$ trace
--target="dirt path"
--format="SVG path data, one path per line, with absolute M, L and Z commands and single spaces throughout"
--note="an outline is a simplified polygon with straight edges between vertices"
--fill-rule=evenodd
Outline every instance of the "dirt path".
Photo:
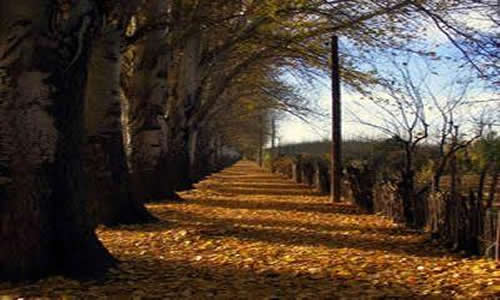
M 485 296 L 500 292 L 500 271 L 492 261 L 462 258 L 452 255 L 435 245 L 426 243 L 423 236 L 408 232 L 377 216 L 360 214 L 350 205 L 329 205 L 326 197 L 317 196 L 309 189 L 260 169 L 250 162 L 242 162 L 198 184 L 197 189 L 181 194 L 187 201 L 179 204 L 159 204 L 147 206 L 163 221 L 155 225 L 122 227 L 117 229 L 99 229 L 99 235 L 109 250 L 122 262 L 107 278 L 98 281 L 78 282 L 55 277 L 29 285 L 15 286 L 0 283 L 0 294 L 28 295 L 72 295 L 89 298 L 104 296 L 127 299 L 131 297 L 184 299 L 324 299 L 351 298 L 355 299 L 393 297 L 412 298 L 428 297 L 439 298 Z

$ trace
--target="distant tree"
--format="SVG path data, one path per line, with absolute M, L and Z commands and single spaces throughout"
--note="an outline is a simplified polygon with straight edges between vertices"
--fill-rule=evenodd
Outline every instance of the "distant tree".
M 470 147 L 471 149 L 467 152 L 471 158 L 472 162 L 480 175 L 479 186 L 480 199 L 483 200 L 483 193 L 485 188 L 486 178 L 489 174 L 491 177 L 490 187 L 488 191 L 487 208 L 491 208 L 492 207 L 496 192 L 496 187 L 498 183 L 498 179 L 500 170 L 500 138 L 495 131 L 490 130 L 488 133 Z
M 381 123 L 375 123 L 370 121 L 366 121 L 356 116 L 357 120 L 362 124 L 370 126 L 388 135 L 390 139 L 387 145 L 396 144 L 400 146 L 403 151 L 404 158 L 399 179 L 399 192 L 403 201 L 403 207 L 406 221 L 409 226 L 419 226 L 416 214 L 417 210 L 417 192 L 415 184 L 415 161 L 419 144 L 425 141 L 429 135 L 429 125 L 426 116 L 426 108 L 427 100 L 418 85 L 420 85 L 411 73 L 407 62 L 400 66 L 397 62 L 393 62 L 395 73 L 391 75 L 391 84 L 385 85 L 384 92 L 381 96 L 377 96 L 371 97 L 372 101 L 381 112 L 381 115 L 377 117 L 381 119 Z
M 133 16 L 129 19 L 127 36 L 125 42 L 124 60 L 122 64 L 121 78 L 124 106 L 124 125 L 126 132 L 125 144 L 131 180 L 132 192 L 131 196 L 138 201 L 162 200 L 166 198 L 174 197 L 174 191 L 166 175 L 170 171 L 164 162 L 167 151 L 167 126 L 165 118 L 167 90 L 167 70 L 170 64 L 174 63 L 170 58 L 170 48 L 165 40 L 166 33 L 170 28 L 167 23 L 167 11 L 172 4 L 167 1 L 156 0 L 144 2 Z
M 389 71 L 385 76 L 381 91 L 377 90 L 365 97 L 364 101 L 370 101 L 370 106 L 377 110 L 379 114 L 370 114 L 371 120 L 363 119 L 355 115 L 354 119 L 361 123 L 374 128 L 391 138 L 392 143 L 400 144 L 403 154 L 403 160 L 399 185 L 405 211 L 405 216 L 408 222 L 412 223 L 416 219 L 412 216 L 417 205 L 416 195 L 418 194 L 415 183 L 417 154 L 424 142 L 429 142 L 433 138 L 438 150 L 437 156 L 432 160 L 432 185 L 436 191 L 440 189 L 441 178 L 445 173 L 450 162 L 457 152 L 469 146 L 480 137 L 487 120 L 474 116 L 470 111 L 464 111 L 465 106 L 472 107 L 476 110 L 485 105 L 473 93 L 475 83 L 469 78 L 456 78 L 442 90 L 438 90 L 440 85 L 433 82 L 431 78 L 438 78 L 439 74 L 434 71 L 433 65 L 423 58 L 419 58 L 419 62 L 423 62 L 420 72 L 412 72 L 411 65 L 415 64 L 409 56 L 403 59 L 393 60 L 392 66 L 393 72 Z M 462 133 L 458 131 L 458 124 L 462 125 Z M 443 97 L 445 88 L 449 92 Z M 468 125 L 468 118 L 472 125 Z M 414 71 L 419 69 L 414 67 Z

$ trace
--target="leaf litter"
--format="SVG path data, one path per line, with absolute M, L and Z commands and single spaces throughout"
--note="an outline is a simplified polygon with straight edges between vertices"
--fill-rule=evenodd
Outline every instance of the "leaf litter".
M 196 189 L 181 193 L 186 202 L 152 204 L 147 207 L 162 221 L 152 224 L 98 229 L 98 236 L 120 263 L 102 279 L 77 281 L 57 276 L 25 284 L 0 283 L 0 295 L 6 299 L 13 298 L 45 297 L 67 299 L 77 298 L 148 299 L 307 299 L 450 298 L 464 299 L 500 297 L 500 266 L 490 259 L 466 258 L 451 253 L 428 240 L 427 236 L 406 230 L 379 216 L 363 214 L 349 204 L 328 204 L 328 197 L 318 195 L 308 187 L 297 184 L 259 168 L 250 162 L 241 162 L 196 184 Z

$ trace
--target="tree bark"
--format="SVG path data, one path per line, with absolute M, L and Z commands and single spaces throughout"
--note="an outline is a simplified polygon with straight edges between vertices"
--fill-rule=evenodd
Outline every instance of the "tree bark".
M 124 150 L 123 135 L 121 120 L 120 76 L 121 68 L 121 59 L 120 46 L 122 30 L 118 26 L 110 25 L 94 43 L 93 52 L 90 61 L 89 77 L 87 86 L 86 127 L 88 136 L 85 154 L 85 167 L 89 180 L 89 201 L 91 208 L 91 214 L 96 217 L 96 222 L 104 225 L 111 226 L 122 224 L 138 224 L 156 220 L 138 199 L 129 195 L 128 169 Z
M 166 156 L 165 160 L 170 167 L 167 171 L 166 185 L 171 189 L 173 200 L 179 200 L 179 197 L 174 192 L 193 188 L 189 173 L 190 167 L 189 155 L 187 146 L 188 142 L 188 134 L 184 131 L 180 131 L 176 128 L 172 126 L 169 130 L 169 141 L 168 148 L 169 150 Z
M 197 141 L 196 134 L 192 129 L 197 127 L 198 124 L 194 124 L 193 117 L 200 105 L 199 90 L 201 85 L 199 63 L 200 65 L 201 40 L 200 36 L 199 25 L 189 24 L 190 27 L 196 32 L 185 37 L 183 33 L 185 29 L 181 26 L 188 24 L 189 20 L 178 10 L 182 7 L 176 7 L 173 12 L 175 24 L 171 34 L 173 39 L 180 38 L 184 38 L 183 42 L 176 46 L 171 48 L 168 69 L 168 78 L 167 82 L 168 92 L 168 98 L 167 102 L 168 110 L 168 153 L 166 159 L 171 167 L 168 171 L 168 185 L 175 191 L 184 190 L 192 188 L 193 179 L 191 172 L 191 168 L 196 162 L 190 159 L 195 159 L 196 143 L 191 144 L 190 141 Z
M 130 81 L 130 86 L 127 94 L 128 106 L 126 118 L 130 140 L 128 146 L 129 162 L 134 199 L 144 202 L 154 200 L 161 200 L 167 192 L 162 190 L 165 186 L 165 172 L 169 165 L 161 161 L 167 151 L 165 142 L 166 136 L 166 128 L 164 122 L 167 94 L 167 64 L 168 60 L 165 48 L 164 33 L 159 30 L 149 34 L 142 44 L 136 45 L 133 50 L 138 58 L 137 66 Z M 167 10 L 167 1 L 150 2 L 147 18 L 152 21 Z
M 493 167 L 494 167 L 491 178 L 491 183 L 489 188 L 487 206 L 488 209 L 492 207 L 497 191 L 497 187 L 499 179 L 499 171 L 500 167 L 499 162 L 495 162 Z
M 185 40 L 182 58 L 181 73 L 177 75 L 182 79 L 181 90 L 179 94 L 182 97 L 178 103 L 183 106 L 178 112 L 183 114 L 186 121 L 179 124 L 181 126 L 184 126 L 179 129 L 187 134 L 184 145 L 188 160 L 188 179 L 190 183 L 194 183 L 198 175 L 195 167 L 197 164 L 197 147 L 199 130 L 204 126 L 195 118 L 196 112 L 200 109 L 201 103 L 200 95 L 201 83 L 201 71 L 200 67 L 201 59 L 201 33 L 199 24 L 195 23 L 191 25 L 193 32 Z
M 198 178 L 199 174 L 196 174 L 201 170 L 197 169 L 198 165 L 198 142 L 199 130 L 196 128 L 194 128 L 190 130 L 188 137 L 188 143 L 187 143 L 189 159 L 189 177 L 192 181 L 196 181 Z
M 84 134 L 84 95 L 91 44 L 91 38 L 100 18 L 94 1 L 84 0 L 74 4 L 69 11 L 59 11 L 47 0 L 3 1 L 0 5 L 0 94 L 0 161 L 2 165 L 0 172 L 0 193 L 2 197 L 0 204 L 0 278 L 11 280 L 37 278 L 53 273 L 62 273 L 77 276 L 85 276 L 104 271 L 115 261 L 95 235 L 93 224 L 87 212 L 86 178 L 81 163 Z M 54 35 L 54 28 L 58 30 L 59 40 Z
M 482 168 L 481 169 L 479 178 L 478 191 L 478 197 L 480 201 L 483 201 L 484 195 L 484 190 L 486 177 L 488 173 L 490 166 L 490 164 L 488 163 Z

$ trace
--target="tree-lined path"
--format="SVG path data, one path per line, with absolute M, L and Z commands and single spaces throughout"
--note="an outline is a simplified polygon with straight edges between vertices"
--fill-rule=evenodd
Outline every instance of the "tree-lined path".
M 491 296 L 499 292 L 500 272 L 493 261 L 461 258 L 427 242 L 425 236 L 409 232 L 379 216 L 362 214 L 348 204 L 329 205 L 328 197 L 316 195 L 312 190 L 257 167 L 254 163 L 243 161 L 199 183 L 196 189 L 182 193 L 185 202 L 152 204 L 147 208 L 160 219 L 160 223 L 136 226 L 124 226 L 112 229 L 100 228 L 97 234 L 112 255 L 121 262 L 103 278 L 90 281 L 79 281 L 53 277 L 26 285 L 0 283 L 0 295 L 25 296 L 77 296 L 89 298 L 101 296 L 129 298 L 135 296 L 147 298 L 196 299 L 228 298 L 245 299 L 303 299 L 383 297 L 412 297 Z

